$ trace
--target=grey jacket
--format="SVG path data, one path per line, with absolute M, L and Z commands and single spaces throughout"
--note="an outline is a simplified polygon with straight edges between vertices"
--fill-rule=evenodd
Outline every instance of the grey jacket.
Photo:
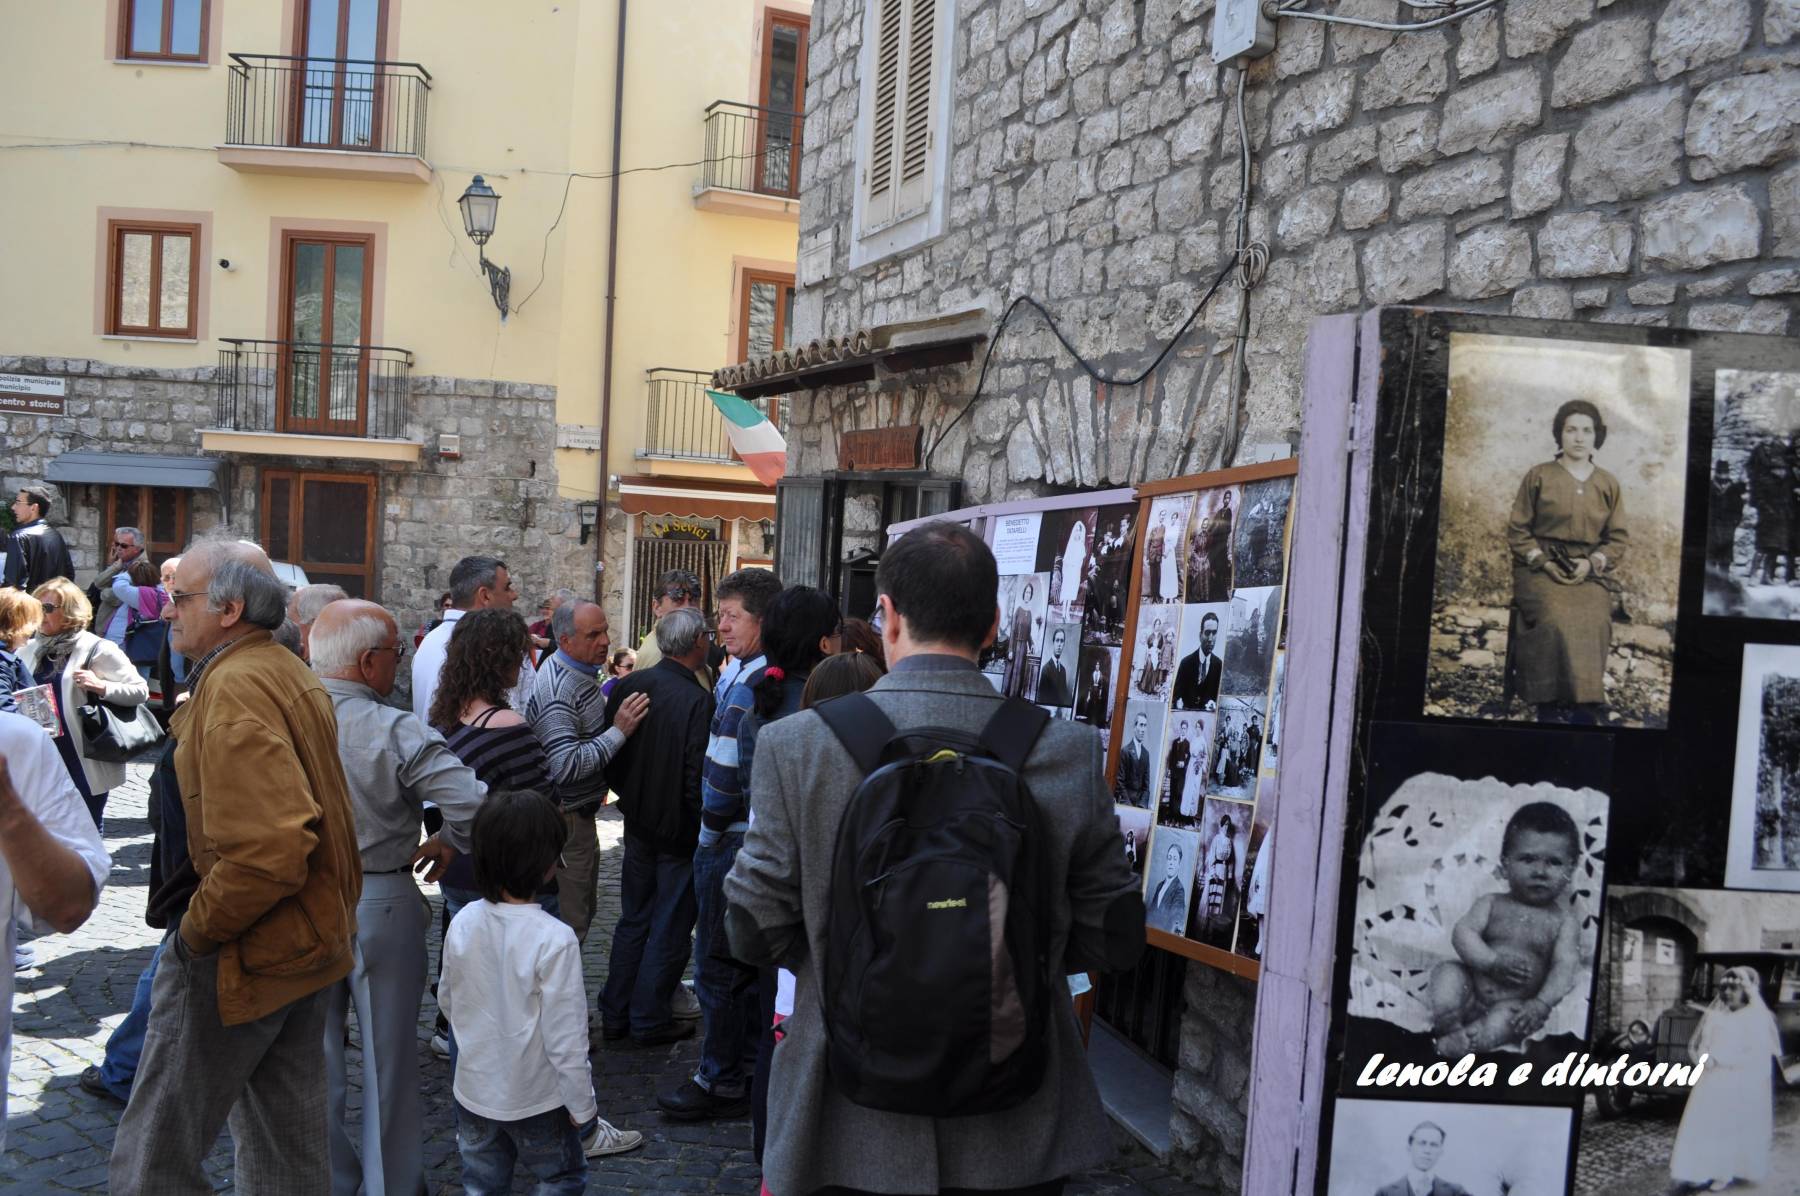
M 1046 1181 L 1098 1166 L 1114 1153 L 1112 1131 L 1088 1068 L 1070 1001 L 1054 1002 L 1044 1084 L 1029 1101 L 1001 1113 L 942 1120 L 872 1110 L 847 1101 L 829 1080 L 820 991 L 820 958 L 826 946 L 831 867 L 839 821 L 861 777 L 850 756 L 816 714 L 808 710 L 763 728 L 757 745 L 750 831 L 724 884 L 727 930 L 735 956 L 748 963 L 785 965 L 796 973 L 795 1005 L 772 1063 L 764 1173 L 769 1191 L 803 1193 L 831 1184 L 888 1193 L 936 1193 L 941 1187 L 1006 1188 Z M 1143 907 L 1104 781 L 1101 737 L 1087 725 L 1051 720 L 1026 764 L 1025 778 L 1042 812 L 1044 865 L 1056 900 L 1049 911 L 1051 973 L 1129 968 L 1144 946 Z M 892 672 L 868 693 L 899 730 L 919 726 L 982 727 L 1001 701 L 985 676 L 971 668 Z
M 333 704 L 338 724 L 338 750 L 346 778 L 364 872 L 393 872 L 407 867 L 420 841 L 424 803 L 437 804 L 445 817 L 445 839 L 460 851 L 469 851 L 468 830 L 486 794 L 486 787 L 452 751 L 438 731 L 423 726 L 410 711 L 385 704 L 366 684 L 335 678 L 320 679 Z

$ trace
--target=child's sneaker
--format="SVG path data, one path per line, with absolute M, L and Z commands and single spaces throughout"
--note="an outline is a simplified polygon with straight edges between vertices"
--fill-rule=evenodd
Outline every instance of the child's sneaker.
M 642 1133 L 634 1130 L 619 1130 L 604 1119 L 598 1119 L 594 1133 L 584 1144 L 584 1154 L 588 1159 L 631 1151 L 642 1145 L 644 1140 Z
M 695 1020 L 701 1018 L 701 1009 L 694 991 L 685 984 L 677 984 L 671 998 L 671 1015 L 676 1020 Z

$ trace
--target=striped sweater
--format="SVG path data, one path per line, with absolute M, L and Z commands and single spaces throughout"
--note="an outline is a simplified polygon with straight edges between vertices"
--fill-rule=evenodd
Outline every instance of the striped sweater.
M 547 659 L 538 672 L 524 715 L 545 751 L 549 779 L 556 798 L 566 812 L 591 813 L 599 808 L 607 791 L 605 768 L 625 742 L 624 732 L 605 726 L 606 703 L 596 676 L 559 650 Z
M 760 654 L 739 667 L 735 674 L 728 670 L 722 670 L 702 777 L 702 824 L 699 842 L 710 845 L 725 833 L 745 831 L 748 825 L 748 797 L 740 776 L 738 735 L 744 714 L 755 706 L 753 686 L 761 677 L 767 659 Z

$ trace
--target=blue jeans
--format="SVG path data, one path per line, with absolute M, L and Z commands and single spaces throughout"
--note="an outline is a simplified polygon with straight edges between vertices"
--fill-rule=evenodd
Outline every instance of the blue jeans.
M 697 909 L 694 952 L 695 974 L 694 989 L 702 1010 L 704 1031 L 699 1068 L 693 1080 L 714 1096 L 733 1100 L 746 1094 L 753 1070 L 759 1041 L 757 970 L 732 958 L 724 927 L 725 902 L 722 885 L 745 838 L 741 832 L 727 832 L 711 845 L 698 846 L 692 863 Z
M 620 885 L 621 912 L 612 937 L 608 977 L 598 1001 L 604 1029 L 625 1030 L 640 1036 L 666 1029 L 672 1024 L 669 1001 L 689 955 L 689 940 L 696 918 L 692 859 L 664 852 L 627 830 L 624 835 Z
M 108 1039 L 99 1073 L 101 1081 L 119 1099 L 128 1101 L 142 1051 L 150 1010 L 153 979 L 164 953 L 165 938 L 159 941 L 147 966 L 137 981 L 130 1010 Z
M 462 1165 L 463 1183 L 467 1196 L 503 1196 L 511 1191 L 514 1168 L 521 1163 L 536 1180 L 535 1196 L 584 1193 L 588 1168 L 579 1134 L 564 1107 L 516 1121 L 496 1121 L 474 1114 L 457 1103 L 457 1143 Z

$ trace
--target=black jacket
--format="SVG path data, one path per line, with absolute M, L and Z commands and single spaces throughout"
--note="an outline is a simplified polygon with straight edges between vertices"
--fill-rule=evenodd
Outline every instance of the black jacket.
M 40 519 L 16 529 L 12 534 L 6 557 L 3 585 L 20 588 L 29 593 L 48 580 L 59 577 L 74 579 L 74 568 L 69 550 L 59 532 L 46 521 Z
M 610 727 L 622 702 L 632 694 L 643 693 L 650 697 L 650 713 L 607 767 L 608 784 L 617 794 L 628 832 L 650 842 L 660 851 L 678 855 L 691 855 L 697 843 L 701 808 L 701 780 L 714 705 L 713 697 L 699 684 L 693 671 L 666 657 L 648 669 L 635 671 L 614 685 L 607 701 L 606 724 Z

